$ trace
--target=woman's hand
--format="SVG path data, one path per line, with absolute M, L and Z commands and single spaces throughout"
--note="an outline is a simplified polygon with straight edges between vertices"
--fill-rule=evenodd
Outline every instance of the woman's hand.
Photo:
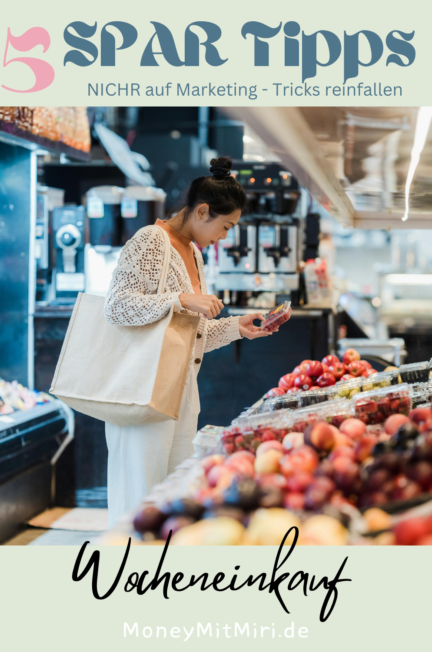
M 193 312 L 202 314 L 209 319 L 216 317 L 220 313 L 224 306 L 223 302 L 214 295 L 209 295 L 189 294 L 181 293 L 179 296 L 179 300 L 183 308 Z
M 266 321 L 261 313 L 252 313 L 254 314 L 245 315 L 239 318 L 239 331 L 242 337 L 252 340 L 261 337 L 265 337 L 272 334 L 272 333 L 262 330 L 257 326 L 253 324 L 254 320 L 260 319 L 258 320 L 262 321 Z M 278 328 L 276 330 L 272 332 L 277 332 Z

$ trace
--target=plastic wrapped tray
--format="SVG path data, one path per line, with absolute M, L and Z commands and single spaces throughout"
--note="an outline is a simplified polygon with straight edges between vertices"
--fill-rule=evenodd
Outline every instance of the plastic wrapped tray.
M 410 412 L 412 403 L 411 396 L 411 391 L 408 384 L 405 383 L 394 386 L 386 387 L 362 393 L 355 396 L 352 400 L 352 406 L 355 417 L 361 420 L 368 425 L 383 423 L 391 414 L 403 414 L 407 416 Z
M 369 380 L 363 377 L 359 377 L 347 381 L 336 383 L 336 385 L 327 388 L 329 399 L 333 399 L 335 400 L 341 398 L 350 400 L 357 394 L 361 392 L 364 384 Z
M 328 393 L 327 388 L 323 388 L 314 390 L 302 392 L 299 396 L 299 407 L 303 408 L 308 406 L 322 403 L 328 401 Z
M 362 388 L 363 392 L 369 391 L 383 387 L 386 387 L 399 384 L 399 371 L 393 370 L 392 371 L 382 372 L 373 374 L 366 378 L 364 378 L 364 382 Z
M 432 367 L 432 361 L 424 361 L 426 362 L 415 363 L 403 365 L 400 367 L 398 372 L 400 376 L 403 383 L 407 383 L 412 384 L 419 382 L 427 382 L 429 378 Z
M 291 306 L 291 302 L 287 301 L 279 305 L 266 314 L 264 315 L 265 321 L 261 325 L 261 329 L 272 332 L 278 328 L 284 323 L 289 320 L 292 311 Z
M 352 407 L 349 401 L 342 399 L 331 401 L 308 407 L 302 408 L 292 413 L 292 430 L 295 432 L 304 432 L 309 425 L 318 421 L 326 421 L 332 425 L 339 426 L 343 421 L 352 416 Z
M 246 450 L 254 453 L 258 447 L 262 442 L 274 439 L 281 442 L 289 431 L 291 423 L 289 419 L 285 419 L 261 421 L 259 424 L 241 424 L 233 425 L 222 433 L 221 439 L 221 443 L 226 454 L 230 455 L 237 451 Z
M 432 391 L 429 382 L 423 383 L 416 383 L 411 385 L 412 397 L 412 409 L 419 407 L 425 403 L 429 402 L 428 408 L 430 407 L 430 403 Z
M 287 409 L 294 410 L 299 408 L 300 402 L 299 404 L 301 394 L 300 392 L 296 393 L 286 394 L 269 399 L 264 402 L 258 409 L 259 413 L 273 412 L 277 410 L 282 410 Z

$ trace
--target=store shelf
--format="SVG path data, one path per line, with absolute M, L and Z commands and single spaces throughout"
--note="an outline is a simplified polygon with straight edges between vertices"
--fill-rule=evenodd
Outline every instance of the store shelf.
M 40 150 L 47 150 L 51 152 L 62 153 L 69 157 L 85 161 L 90 161 L 90 153 L 85 152 L 71 147 L 59 141 L 54 141 L 44 137 L 36 135 L 28 131 L 21 129 L 13 124 L 0 120 L 0 142 L 12 145 L 20 146 L 33 151 Z

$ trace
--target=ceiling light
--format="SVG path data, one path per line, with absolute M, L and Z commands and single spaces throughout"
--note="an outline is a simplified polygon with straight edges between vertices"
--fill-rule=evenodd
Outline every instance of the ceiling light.
M 425 145 L 432 117 L 432 107 L 420 107 L 418 110 L 413 147 L 411 153 L 411 159 L 408 171 L 405 189 L 405 212 L 402 221 L 407 221 L 409 214 L 409 193 L 411 184 L 420 159 L 420 155 Z

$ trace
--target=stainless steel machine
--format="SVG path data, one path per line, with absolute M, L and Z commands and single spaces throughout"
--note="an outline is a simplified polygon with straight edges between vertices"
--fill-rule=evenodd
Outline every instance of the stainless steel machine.
M 299 246 L 302 241 L 299 231 L 302 227 L 303 223 L 296 211 L 301 192 L 297 182 L 283 166 L 277 163 L 258 164 L 234 160 L 232 174 L 245 189 L 249 205 L 249 214 L 242 218 L 237 226 L 230 230 L 226 239 L 218 247 L 218 272 L 214 284 L 215 289 L 224 293 L 224 300 L 229 303 L 250 301 L 250 293 L 270 292 L 279 295 L 288 295 L 299 288 L 298 264 L 299 260 Z M 227 298 L 230 292 L 235 292 L 234 297 Z
M 256 272 L 256 256 L 257 228 L 255 224 L 248 223 L 244 222 L 237 225 L 228 231 L 226 240 L 224 240 L 219 248 L 219 269 L 221 273 L 240 273 L 251 274 Z

